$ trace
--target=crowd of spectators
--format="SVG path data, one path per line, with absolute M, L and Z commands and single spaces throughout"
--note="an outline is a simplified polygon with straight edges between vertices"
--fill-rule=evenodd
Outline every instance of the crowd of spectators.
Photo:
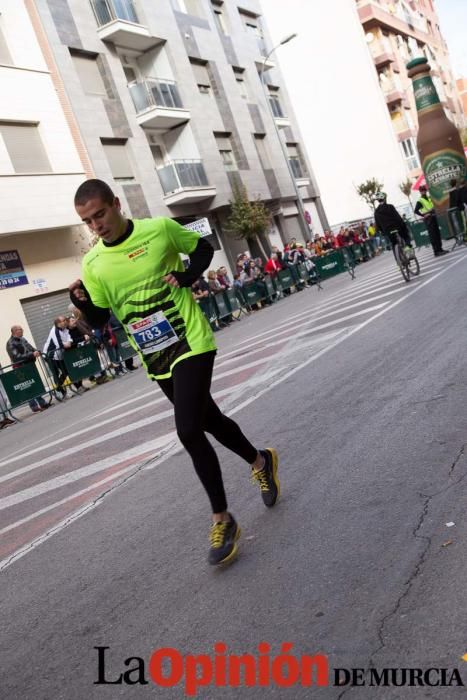
M 89 376 L 89 385 L 106 383 L 114 375 L 122 374 L 126 371 L 133 371 L 137 369 L 133 357 L 122 360 L 116 332 L 122 327 L 113 314 L 104 328 L 93 328 L 87 323 L 78 309 L 70 304 L 67 315 L 61 315 L 56 318 L 41 351 L 32 345 L 24 336 L 22 327 L 18 325 L 11 326 L 11 334 L 6 344 L 6 350 L 11 362 L 11 368 L 16 369 L 35 362 L 41 357 L 46 361 L 46 365 L 53 378 L 56 391 L 60 394 L 62 399 L 74 394 L 81 394 L 89 390 L 90 386 L 85 386 L 82 380 L 70 381 L 64 357 L 67 350 L 84 345 L 91 344 L 96 348 L 100 360 L 101 370 L 96 376 Z M 8 401 L 0 380 L 0 430 L 16 422 L 8 418 Z M 53 405 L 50 395 L 34 397 L 28 403 L 33 413 L 41 413 Z M 67 391 L 73 386 L 73 394 Z M 3 371 L 0 366 L 0 376 Z
M 208 298 L 210 294 L 218 294 L 230 289 L 241 292 L 247 284 L 255 283 L 261 290 L 264 285 L 265 276 L 276 277 L 280 271 L 303 263 L 310 273 L 313 269 L 317 258 L 328 254 L 337 249 L 345 247 L 351 250 L 356 262 L 365 262 L 368 258 L 368 254 L 364 246 L 357 255 L 351 247 L 372 239 L 376 242 L 376 254 L 380 254 L 381 246 L 381 239 L 372 221 L 368 226 L 363 222 L 349 227 L 341 227 L 337 234 L 327 230 L 321 235 L 317 234 L 303 244 L 292 238 L 281 250 L 276 246 L 272 246 L 269 258 L 253 257 L 249 251 L 241 253 L 237 256 L 235 273 L 231 279 L 225 266 L 216 270 L 212 269 L 206 273 L 206 277 L 202 276 L 192 285 L 192 292 L 195 299 L 201 301 Z M 295 286 L 299 290 L 303 289 L 308 283 L 300 282 Z M 289 294 L 290 290 L 284 290 L 283 294 Z M 271 303 L 269 299 L 263 303 Z M 254 304 L 253 309 L 258 308 Z

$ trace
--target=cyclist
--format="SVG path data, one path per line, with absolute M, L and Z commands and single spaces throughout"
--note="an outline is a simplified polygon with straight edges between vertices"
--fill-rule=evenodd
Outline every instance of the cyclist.
M 388 237 L 391 243 L 393 252 L 398 239 L 393 231 L 397 231 L 405 243 L 404 252 L 407 257 L 412 257 L 414 253 L 410 236 L 407 224 L 393 205 L 387 203 L 387 195 L 383 192 L 378 192 L 375 197 L 379 204 L 375 211 L 375 222 L 378 230 Z
M 252 478 L 259 485 L 264 504 L 269 507 L 275 504 L 280 492 L 277 470 L 278 459 L 276 451 L 270 448 L 258 451 L 248 440 L 234 421 L 222 413 L 211 396 L 210 387 L 216 348 L 210 327 L 191 293 L 191 285 L 209 265 L 214 253 L 213 248 L 204 239 L 168 218 L 129 220 L 122 214 L 120 202 L 106 183 L 100 180 L 90 179 L 81 184 L 75 195 L 75 207 L 79 216 L 100 239 L 85 256 L 83 263 L 83 281 L 77 280 L 69 286 L 72 303 L 81 310 L 91 324 L 100 327 L 108 323 L 111 308 L 147 369 L 149 377 L 156 380 L 163 392 L 174 405 L 176 427 L 179 438 L 192 459 L 196 472 L 211 502 L 213 523 L 210 534 L 209 563 L 215 565 L 231 560 L 236 551 L 240 528 L 228 509 L 219 460 L 205 433 L 210 433 L 222 444 L 250 464 Z M 189 255 L 190 266 L 185 270 L 179 253 Z

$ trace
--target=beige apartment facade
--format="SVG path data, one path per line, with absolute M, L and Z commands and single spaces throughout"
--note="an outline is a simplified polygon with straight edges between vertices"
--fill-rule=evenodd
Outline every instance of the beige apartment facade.
M 272 47 L 257 0 L 158 0 L 4 0 L 0 17 L 0 85 L 8 97 L 0 106 L 0 159 L 3 205 L 0 220 L 1 251 L 17 251 L 23 283 L 0 289 L 1 326 L 4 337 L 12 323 L 22 323 L 28 336 L 38 344 L 66 300 L 66 285 L 79 274 L 79 261 L 90 242 L 71 205 L 76 186 L 87 177 L 100 177 L 112 185 L 128 218 L 169 216 L 184 224 L 206 219 L 205 233 L 215 249 L 214 268 L 226 263 L 233 271 L 237 253 L 249 247 L 254 255 L 268 254 L 273 244 L 282 245 L 292 237 L 303 238 L 328 226 L 320 196 L 283 81 L 273 55 L 266 59 Z M 263 199 L 271 214 L 271 229 L 261 240 L 248 242 L 230 237 L 224 229 L 235 184 L 245 185 L 250 197 Z M 15 152 L 15 145 L 26 132 L 36 161 L 24 163 L 24 151 Z M 297 201 L 297 189 L 313 224 L 305 229 Z M 5 363 L 4 343 L 0 340 L 0 358 Z
M 464 124 L 464 118 L 458 92 L 451 67 L 447 45 L 441 33 L 434 0 L 357 0 L 358 15 L 363 28 L 370 55 L 378 75 L 379 84 L 391 118 L 392 125 L 401 149 L 410 178 L 418 176 L 421 171 L 416 145 L 416 137 L 418 126 L 417 115 L 411 82 L 407 75 L 406 64 L 412 58 L 423 55 L 428 59 L 431 66 L 433 79 L 447 115 L 459 128 Z

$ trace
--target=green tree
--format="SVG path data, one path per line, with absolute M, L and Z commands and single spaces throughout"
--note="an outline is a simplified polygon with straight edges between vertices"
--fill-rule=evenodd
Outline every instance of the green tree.
M 271 215 L 259 197 L 252 201 L 250 201 L 246 188 L 241 184 L 235 184 L 232 189 L 233 197 L 230 201 L 230 205 L 231 211 L 226 223 L 225 229 L 228 234 L 238 240 L 243 239 L 247 240 L 255 238 L 259 246 L 264 251 L 259 236 L 267 232 L 271 222 Z
M 374 213 L 375 207 L 375 195 L 383 189 L 384 185 L 375 178 L 372 178 L 356 186 L 356 190 L 358 194 L 371 208 Z
M 402 193 L 408 198 L 410 206 L 411 206 L 412 212 L 414 212 L 414 208 L 411 199 L 413 184 L 410 178 L 407 178 L 405 181 L 399 184 L 399 188 Z

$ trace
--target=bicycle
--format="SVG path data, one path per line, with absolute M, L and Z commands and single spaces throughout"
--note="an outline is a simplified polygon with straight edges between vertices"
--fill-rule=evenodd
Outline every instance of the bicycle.
M 405 253 L 406 243 L 402 238 L 398 230 L 394 230 L 389 233 L 395 236 L 396 241 L 394 245 L 394 255 L 402 275 L 403 279 L 407 282 L 409 282 L 411 277 L 419 276 L 420 270 L 420 266 L 413 249 L 410 254 Z

